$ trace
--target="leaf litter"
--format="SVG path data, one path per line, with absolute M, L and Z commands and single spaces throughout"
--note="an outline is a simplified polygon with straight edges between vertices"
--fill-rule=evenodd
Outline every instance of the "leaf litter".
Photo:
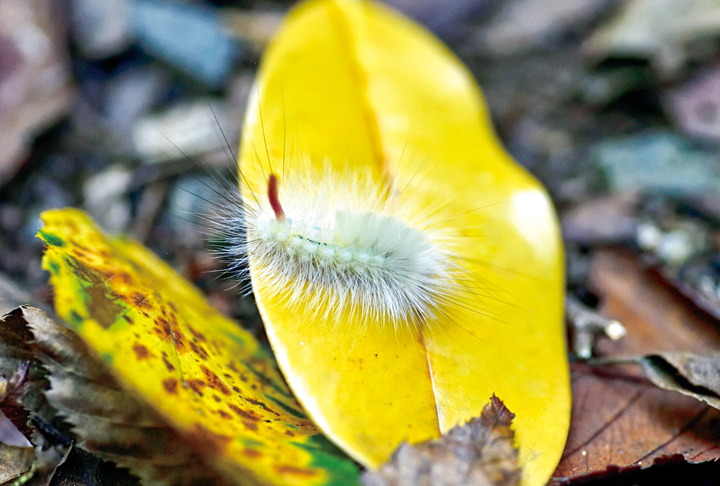
M 692 397 L 706 403 L 716 409 L 720 409 L 720 354 L 701 355 L 683 352 L 662 353 L 645 356 L 637 359 L 647 377 L 656 385 L 664 389 L 678 392 Z

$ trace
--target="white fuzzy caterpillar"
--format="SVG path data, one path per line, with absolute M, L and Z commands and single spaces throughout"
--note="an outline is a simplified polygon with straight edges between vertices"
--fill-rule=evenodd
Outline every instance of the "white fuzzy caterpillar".
M 290 309 L 304 303 L 325 319 L 333 320 L 350 311 L 361 322 L 374 321 L 383 325 L 419 327 L 432 324 L 449 305 L 459 300 L 461 268 L 452 250 L 451 238 L 414 205 L 400 199 L 400 194 L 392 187 L 366 174 L 351 172 L 339 174 L 327 166 L 322 170 L 302 170 L 280 181 L 279 190 L 277 175 L 268 173 L 267 191 L 245 189 L 242 203 L 236 206 L 242 212 L 224 220 L 223 232 L 230 240 L 223 253 L 234 262 L 235 270 L 247 272 L 249 256 L 253 261 L 253 277 L 269 283 L 274 294 L 284 296 Z M 322 191 L 314 190 L 320 183 Z

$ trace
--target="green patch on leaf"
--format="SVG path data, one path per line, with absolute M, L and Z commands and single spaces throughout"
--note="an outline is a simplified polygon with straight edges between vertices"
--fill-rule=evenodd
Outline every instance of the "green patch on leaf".
M 41 229 L 38 233 L 38 235 L 46 244 L 54 246 L 64 246 L 64 242 L 63 239 L 53 234 L 48 232 Z
M 323 435 L 318 434 L 308 438 L 307 442 L 295 444 L 312 454 L 313 459 L 311 465 L 316 467 L 325 469 L 332 472 L 331 476 L 327 484 L 335 486 L 342 486 L 350 484 L 357 480 L 358 470 L 357 466 L 353 463 L 341 458 L 343 454 L 337 447 L 326 439 Z

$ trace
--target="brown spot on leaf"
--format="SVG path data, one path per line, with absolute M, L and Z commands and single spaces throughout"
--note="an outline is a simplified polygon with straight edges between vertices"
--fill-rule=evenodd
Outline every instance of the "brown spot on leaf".
M 156 325 L 152 331 L 162 340 L 170 339 L 177 351 L 181 353 L 187 352 L 187 348 L 185 344 L 184 334 L 180 330 L 175 317 L 171 315 L 170 320 L 165 316 L 156 316 L 155 321 Z
M 87 253 L 91 253 L 89 249 L 83 245 L 78 242 L 76 238 L 70 238 L 71 246 L 78 249 L 83 252 Z
M 159 316 L 155 320 L 156 325 L 153 330 L 158 337 L 162 339 L 168 338 L 171 334 L 170 327 L 169 323 L 166 318 Z
M 130 285 L 134 282 L 132 278 L 127 272 L 121 271 L 115 271 L 108 269 L 99 269 L 98 272 L 104 276 L 106 280 L 110 282 L 112 286 L 123 285 Z M 105 257 L 109 259 L 110 256 L 107 252 Z
M 192 327 L 188 325 L 188 329 L 195 339 L 202 342 L 207 342 L 207 340 L 205 336 L 200 332 L 196 330 Z
M 232 415 L 223 410 L 218 410 L 217 413 L 224 419 L 228 420 L 232 418 Z
M 172 338 L 176 349 L 183 352 L 187 351 L 186 341 L 187 342 L 186 337 L 179 327 L 178 321 L 176 315 L 172 313 L 169 314 L 170 328 L 172 331 Z
M 132 349 L 136 356 L 139 361 L 146 360 L 154 356 L 152 354 L 147 347 L 140 343 L 135 343 Z
M 256 423 L 247 421 L 243 421 L 243 424 L 248 430 L 257 431 L 258 428 Z
M 169 378 L 162 381 L 163 385 L 166 391 L 171 394 L 177 394 L 178 382 L 175 378 Z
M 200 367 L 208 381 L 208 386 L 218 391 L 227 396 L 231 394 L 230 390 L 225 384 L 215 373 L 205 366 L 201 365 Z
M 275 467 L 276 471 L 281 474 L 288 474 L 300 476 L 313 476 L 317 474 L 316 471 L 304 468 L 301 468 L 289 465 L 281 465 Z
M 243 449 L 243 454 L 248 457 L 255 458 L 259 458 L 262 454 L 261 452 L 255 449 L 247 448 Z
M 279 414 L 275 411 L 267 407 L 265 403 L 251 398 L 246 398 L 246 400 L 250 403 L 251 403 L 260 407 L 267 412 L 272 413 L 276 415 L 278 415 Z
M 129 303 L 134 307 L 150 310 L 152 308 L 152 304 L 149 301 L 149 296 L 139 292 L 134 292 L 129 298 Z
M 255 422 L 260 421 L 260 417 L 252 411 L 248 410 L 247 411 L 242 409 L 236 405 L 232 403 L 228 405 L 230 409 L 234 411 L 241 418 L 250 420 Z
M 188 387 L 192 389 L 195 393 L 201 396 L 203 395 L 203 389 L 205 388 L 206 384 L 201 380 L 196 379 L 186 380 Z
M 175 370 L 175 366 L 171 363 L 168 361 L 167 357 L 164 352 L 163 354 L 165 355 L 162 357 L 163 362 L 165 365 L 167 369 L 167 370 L 171 372 Z
M 209 356 L 205 349 L 201 346 L 195 342 L 191 342 L 190 347 L 195 354 L 203 360 L 206 362 Z

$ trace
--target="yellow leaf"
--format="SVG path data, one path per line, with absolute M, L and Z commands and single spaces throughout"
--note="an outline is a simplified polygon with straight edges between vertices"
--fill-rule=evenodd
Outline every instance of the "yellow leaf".
M 212 308 L 195 288 L 145 248 L 129 239 L 107 237 L 82 211 L 70 209 L 48 211 L 42 214 L 43 227 L 38 234 L 47 245 L 42 266 L 51 273 L 57 311 L 111 370 L 125 389 L 156 410 L 233 485 L 340 485 L 357 484 L 357 469 L 351 462 L 332 452 L 287 389 L 271 357 L 250 334 Z
M 377 468 L 403 440 L 418 443 L 478 415 L 494 392 L 516 413 L 515 428 L 525 486 L 545 484 L 560 458 L 569 426 L 570 396 L 563 324 L 564 270 L 559 227 L 549 198 L 539 183 L 513 162 L 496 140 L 479 90 L 465 67 L 429 33 L 384 6 L 353 0 L 312 0 L 295 7 L 264 56 L 241 138 L 240 175 L 248 229 L 247 250 L 254 293 L 281 370 L 308 414 L 332 440 L 367 467 Z M 278 196 L 273 191 L 270 174 L 277 174 Z

